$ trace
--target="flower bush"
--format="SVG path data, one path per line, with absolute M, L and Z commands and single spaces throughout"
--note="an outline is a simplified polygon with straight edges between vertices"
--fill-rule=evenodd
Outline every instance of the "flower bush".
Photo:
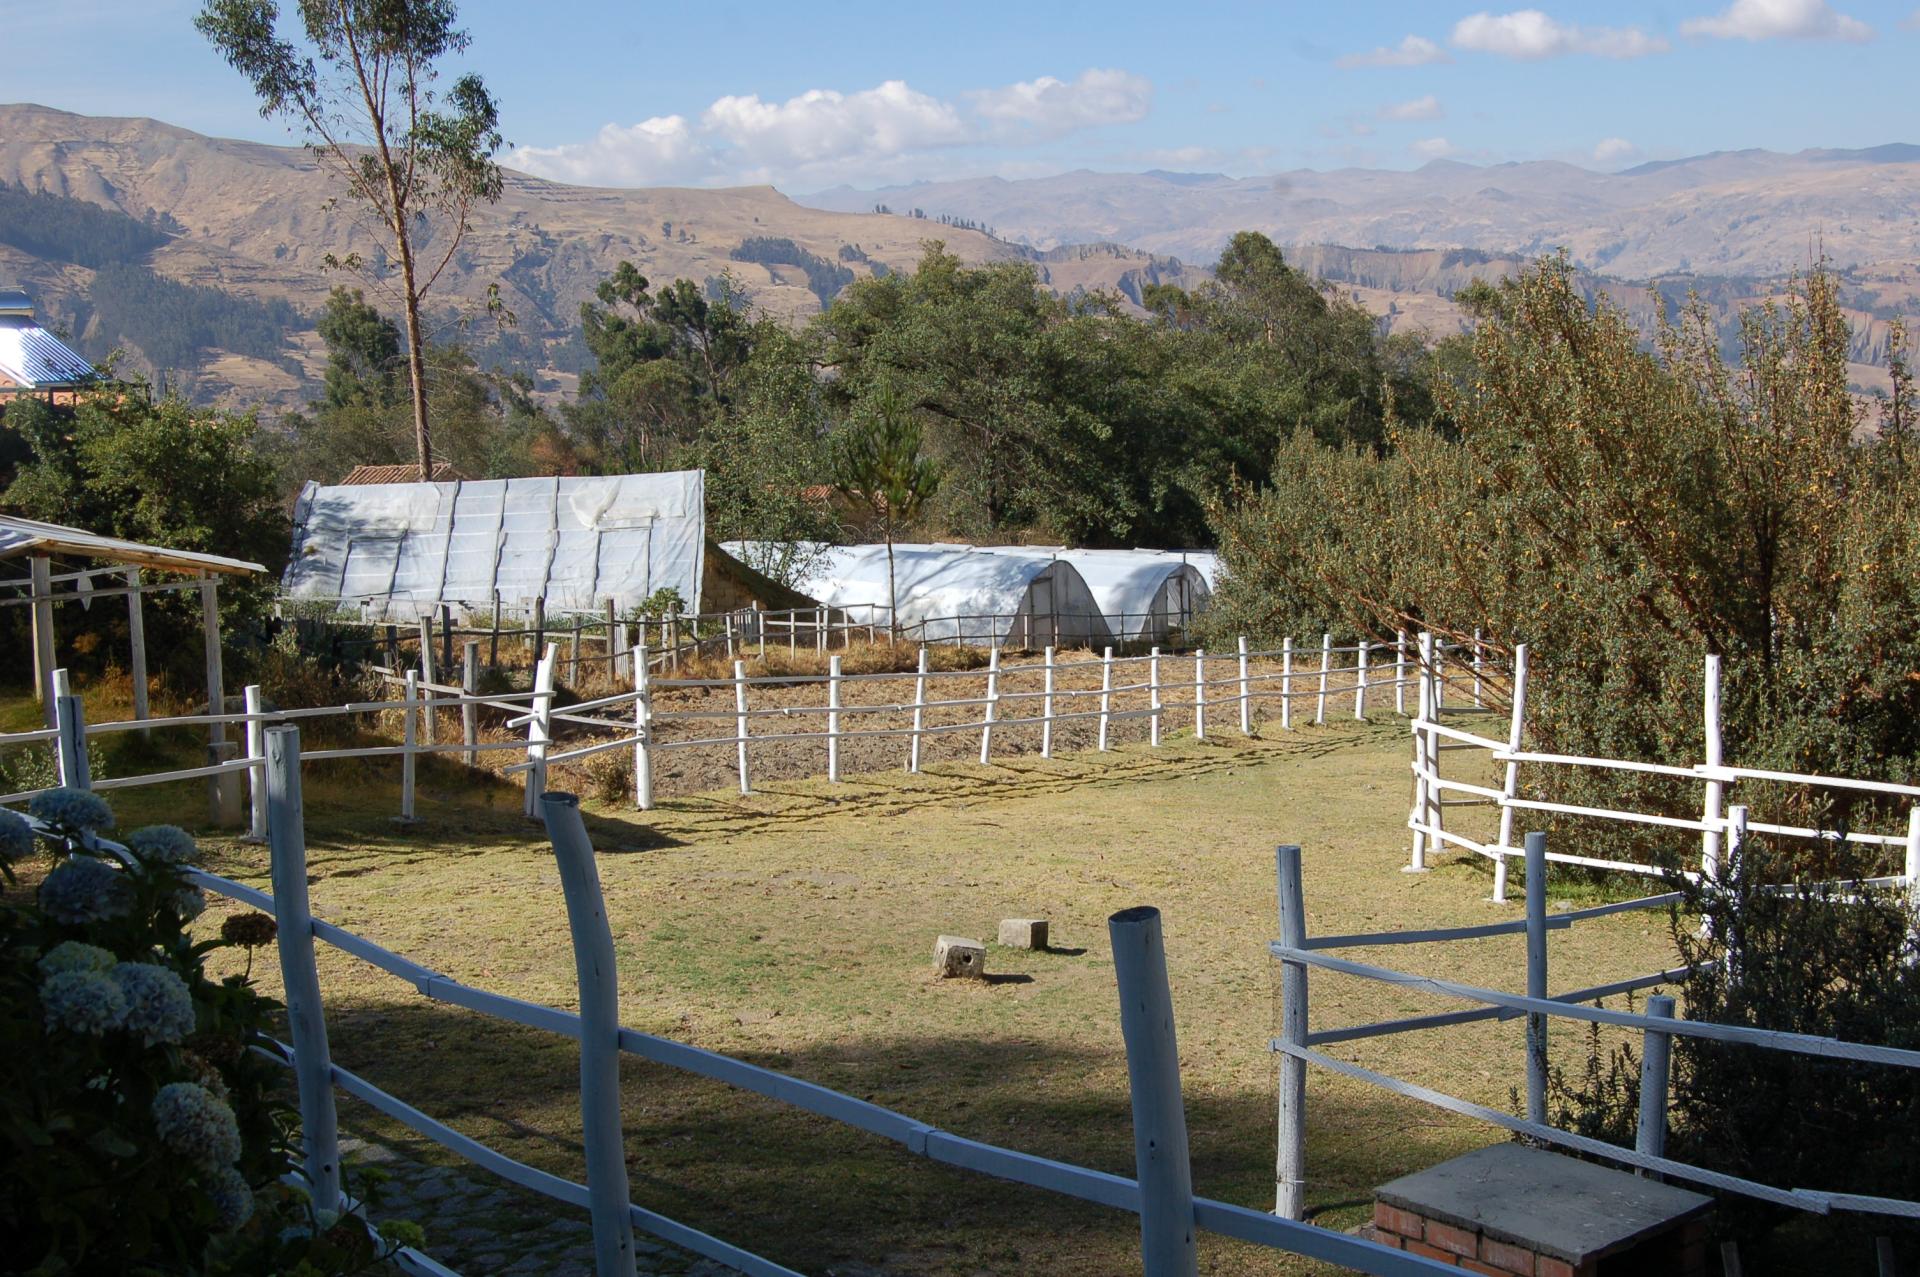
M 87 791 L 60 789 L 40 794 L 29 807 L 41 831 L 13 812 L 0 810 L 0 1198 L 0 1265 L 36 1277 L 97 1273 L 223 1277 L 275 1272 L 311 1277 L 360 1272 L 384 1264 L 398 1246 L 420 1239 L 412 1224 L 391 1223 L 374 1232 L 359 1216 L 323 1217 L 299 1184 L 298 1114 L 290 1102 L 290 1074 L 252 1047 L 268 1046 L 276 1005 L 249 981 L 253 951 L 273 943 L 276 927 L 265 914 L 229 915 L 213 938 L 189 934 L 207 899 L 187 875 L 199 852 L 190 834 L 167 824 L 132 831 L 123 849 L 98 838 L 115 820 L 105 802 Z M 246 951 L 249 973 L 215 980 L 203 968 L 208 954 L 227 946 Z M 19 879 L 38 842 L 53 861 L 33 892 Z M 368 1202 L 376 1195 L 356 1183 L 355 1195 Z

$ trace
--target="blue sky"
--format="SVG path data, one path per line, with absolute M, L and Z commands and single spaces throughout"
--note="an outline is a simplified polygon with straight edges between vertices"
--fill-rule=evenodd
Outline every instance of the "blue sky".
M 465 0 L 460 12 L 474 42 L 462 65 L 481 72 L 500 99 L 514 165 L 562 179 L 620 185 L 773 183 L 789 191 L 986 175 L 1037 176 L 1075 168 L 1215 170 L 1238 174 L 1351 165 L 1406 168 L 1443 156 L 1477 163 L 1552 157 L 1602 169 L 1718 149 L 1862 146 L 1920 139 L 1901 103 L 1920 47 L 1920 12 L 1911 0 L 1616 0 L 1526 8 L 1402 0 L 1349 0 L 1345 3 L 963 3 L 617 3 L 612 0 Z M 10 49 L 0 67 L 0 101 L 29 101 L 89 114 L 149 115 L 206 133 L 288 142 L 285 126 L 261 119 L 244 86 L 191 29 L 198 0 L 7 0 Z

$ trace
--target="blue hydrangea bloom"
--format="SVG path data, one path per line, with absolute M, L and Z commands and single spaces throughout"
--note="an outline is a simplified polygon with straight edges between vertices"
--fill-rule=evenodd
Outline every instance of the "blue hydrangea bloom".
M 146 1045 L 180 1042 L 193 1032 L 197 1020 L 190 991 L 184 981 L 172 970 L 156 964 L 125 962 L 114 967 L 111 977 L 119 986 L 126 999 L 125 1029 L 141 1035 Z
M 207 1169 L 230 1167 L 241 1155 L 241 1141 L 237 1121 L 230 1107 L 205 1087 L 189 1082 L 176 1082 L 161 1088 L 154 1099 L 151 1110 L 156 1130 L 163 1143 L 174 1152 Z
M 184 864 L 194 862 L 200 853 L 193 837 L 181 828 L 171 825 L 154 825 L 135 830 L 126 838 L 126 845 L 139 859 L 151 863 Z
M 107 975 L 91 970 L 64 970 L 50 975 L 41 982 L 40 997 L 48 1029 L 99 1036 L 123 1026 L 128 1008 L 127 999 L 120 985 Z
M 132 907 L 132 887 L 121 872 L 92 857 L 75 855 L 51 871 L 39 887 L 38 898 L 42 910 L 57 922 L 70 925 L 84 924 L 124 915 Z
M 0 808 L 0 860 L 15 861 L 24 858 L 34 850 L 35 838 L 31 827 L 18 813 Z
M 172 892 L 168 898 L 168 903 L 175 914 L 183 921 L 191 921 L 199 916 L 205 911 L 207 904 L 205 893 L 197 887 L 183 886 Z
M 77 788 L 63 787 L 45 791 L 33 797 L 29 804 L 29 812 L 44 823 L 59 827 L 69 832 L 107 830 L 114 827 L 114 816 L 106 802 L 90 791 Z
M 114 954 L 101 947 L 70 940 L 57 945 L 38 960 L 37 966 L 43 977 L 66 971 L 89 971 L 103 973 L 110 971 L 118 961 Z
M 222 1231 L 231 1231 L 239 1228 L 247 1222 L 254 1210 L 253 1195 L 243 1176 L 232 1167 L 222 1167 L 211 1174 L 203 1184 L 215 1209 L 217 1228 Z

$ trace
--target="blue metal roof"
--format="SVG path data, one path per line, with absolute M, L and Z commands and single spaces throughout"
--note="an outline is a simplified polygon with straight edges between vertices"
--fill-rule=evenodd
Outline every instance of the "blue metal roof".
M 29 316 L 0 313 L 0 376 L 29 389 L 68 385 L 91 380 L 94 375 L 93 365 Z

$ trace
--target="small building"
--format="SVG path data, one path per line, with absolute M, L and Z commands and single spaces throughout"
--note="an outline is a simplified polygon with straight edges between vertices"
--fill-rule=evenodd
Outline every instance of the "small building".
M 73 350 L 59 337 L 37 322 L 31 297 L 19 289 L 0 290 L 0 412 L 11 401 L 29 397 L 57 406 L 71 406 L 82 392 L 102 382 L 92 363 Z
M 356 466 L 340 482 L 340 486 L 410 483 L 421 483 L 421 469 L 417 463 L 402 464 L 364 464 Z M 446 462 L 434 462 L 430 482 L 464 481 L 468 478 Z

